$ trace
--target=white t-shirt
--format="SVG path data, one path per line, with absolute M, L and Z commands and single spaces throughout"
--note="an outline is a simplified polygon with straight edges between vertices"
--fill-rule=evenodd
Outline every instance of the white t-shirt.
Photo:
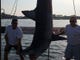
M 76 45 L 80 44 L 80 26 L 72 27 L 71 25 L 67 25 L 66 28 L 67 41 L 68 43 L 72 45 Z
M 6 27 L 5 34 L 8 34 L 8 43 L 11 45 L 15 45 L 17 41 L 16 37 L 17 38 L 22 38 L 23 32 L 22 34 L 22 30 L 18 27 L 15 29 L 12 28 L 12 25 L 10 25 Z

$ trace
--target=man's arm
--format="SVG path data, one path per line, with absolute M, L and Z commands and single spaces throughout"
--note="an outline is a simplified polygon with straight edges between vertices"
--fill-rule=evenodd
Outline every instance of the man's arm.
M 16 45 L 19 45 L 17 46 L 21 45 L 21 38 L 16 38 L 17 40 Z
M 4 36 L 6 44 L 7 46 L 8 44 L 8 29 L 9 29 L 7 25 L 5 31 L 5 36 Z
M 8 37 L 6 33 L 4 37 L 5 39 L 6 45 L 8 45 Z
M 17 48 L 17 52 L 15 53 L 20 53 L 22 49 L 21 42 L 21 38 L 16 38 L 17 40 L 16 44 Z
M 65 30 L 66 29 L 62 28 L 58 30 L 60 31 L 58 32 L 56 32 L 55 35 L 60 35 L 65 34 Z
M 21 44 L 21 40 L 23 36 L 23 32 L 21 28 L 19 28 L 18 32 L 16 37 L 17 41 L 16 43 L 19 44 Z

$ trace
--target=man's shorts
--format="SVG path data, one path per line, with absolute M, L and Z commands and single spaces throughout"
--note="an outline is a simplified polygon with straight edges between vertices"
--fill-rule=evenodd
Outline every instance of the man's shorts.
M 16 53 L 20 53 L 22 51 L 22 47 L 20 45 L 20 47 L 17 45 L 12 45 L 8 44 L 10 45 L 5 46 L 5 50 L 8 54 L 10 52 L 11 48 L 14 48 L 16 51 Z M 19 47 L 19 48 L 18 49 L 18 47 Z
M 65 52 L 65 58 L 71 58 L 69 59 L 74 58 L 76 60 L 80 60 L 80 44 L 78 45 L 72 45 L 68 44 Z

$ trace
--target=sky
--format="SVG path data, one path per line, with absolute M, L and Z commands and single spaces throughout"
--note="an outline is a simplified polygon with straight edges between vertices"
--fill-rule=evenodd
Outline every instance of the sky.
M 64 15 L 71 16 L 69 15 L 74 15 L 73 1 L 73 0 L 52 0 L 52 8 L 53 14 L 59 15 L 63 15 L 64 17 Z M 21 12 L 21 11 L 26 10 L 31 10 L 35 9 L 37 2 L 37 0 L 18 0 L 18 3 L 16 13 L 15 15 L 20 16 L 24 16 Z M 15 0 L 1 0 L 1 8 L 5 9 L 5 13 L 10 14 Z M 77 16 L 80 16 L 80 0 L 74 0 L 75 1 L 76 13 Z M 1 9 L 1 11 L 2 11 L 2 10 Z

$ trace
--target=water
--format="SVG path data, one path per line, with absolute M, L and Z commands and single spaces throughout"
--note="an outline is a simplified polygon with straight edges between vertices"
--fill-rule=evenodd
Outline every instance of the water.
M 23 27 L 35 27 L 35 21 L 34 21 L 30 19 L 18 19 L 18 26 Z M 68 23 L 69 25 L 69 20 L 53 20 L 53 27 L 65 27 Z M 11 24 L 11 19 L 1 19 L 1 26 L 6 26 Z M 78 25 L 80 25 L 80 18 L 77 22 Z
M 62 58 L 64 55 L 64 51 L 67 43 L 65 42 L 67 41 L 54 41 L 56 42 L 51 42 L 50 47 L 50 60 L 62 60 Z M 24 34 L 22 40 L 22 45 L 23 49 L 24 49 L 29 46 L 30 46 L 30 45 L 32 41 L 33 35 L 31 34 Z M 1 46 L 1 51 L 2 55 L 0 56 L 2 56 L 2 60 L 3 60 L 3 57 L 4 53 L 3 55 L 4 51 L 5 42 L 4 38 L 4 34 L 2 34 L 1 37 L 1 43 L 2 41 Z M 12 49 L 9 54 L 9 58 L 10 60 L 12 56 L 13 60 L 17 59 L 19 59 L 19 56 L 15 54 L 15 50 L 13 49 Z M 48 58 L 48 51 L 47 50 L 42 54 L 43 55 L 39 57 L 38 60 L 47 60 Z M 27 59 L 28 60 L 29 59 L 27 55 L 25 58 L 25 60 Z M 14 58 L 15 56 L 15 59 Z
M 62 41 L 52 41 L 49 48 L 50 48 L 50 52 L 49 50 L 50 54 L 50 57 L 49 55 L 50 59 L 51 60 L 65 60 L 63 58 L 65 49 L 67 44 L 66 40 Z M 33 34 L 23 34 L 22 43 L 22 48 L 24 49 L 29 46 L 30 46 L 31 43 L 33 39 Z M 35 21 L 34 21 L 30 19 L 20 19 L 18 20 L 20 28 L 21 26 L 24 27 L 35 27 Z M 67 20 L 54 20 L 53 22 L 53 26 L 56 27 L 65 27 L 67 23 L 68 25 L 69 23 L 69 21 Z M 4 50 L 5 42 L 4 38 L 4 34 L 5 33 L 1 34 L 1 54 L 2 60 L 3 60 L 4 56 Z M 15 50 L 13 48 L 10 52 L 9 57 L 8 55 L 9 59 L 10 60 L 19 60 L 19 56 L 15 54 Z M 48 50 L 47 50 L 37 59 L 40 60 L 48 60 Z M 10 24 L 11 23 L 11 19 L 6 20 L 8 19 L 2 19 L 1 22 L 1 26 L 6 26 Z M 29 60 L 28 54 L 27 56 L 26 54 L 25 60 Z M 78 20 L 78 24 L 80 25 L 80 20 Z

